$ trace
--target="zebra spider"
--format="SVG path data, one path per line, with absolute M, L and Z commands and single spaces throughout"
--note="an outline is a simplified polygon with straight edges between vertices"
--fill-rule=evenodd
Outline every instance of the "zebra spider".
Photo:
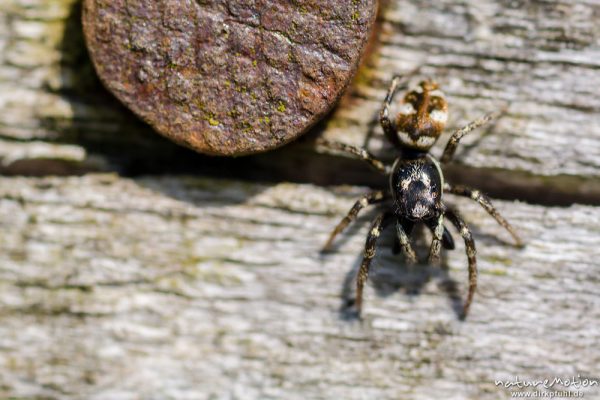
M 396 92 L 407 87 L 410 75 L 404 77 L 396 76 L 391 83 L 380 114 L 380 123 L 387 139 L 398 150 L 398 156 L 391 167 L 376 159 L 365 150 L 337 142 L 318 140 L 320 145 L 332 150 L 347 153 L 365 161 L 378 171 L 389 176 L 389 188 L 368 193 L 359 199 L 333 231 L 323 249 L 328 250 L 337 235 L 343 231 L 357 216 L 360 210 L 369 205 L 380 203 L 385 204 L 385 209 L 373 222 L 366 241 L 363 260 L 356 278 L 356 309 L 360 313 L 362 304 L 363 288 L 368 276 L 370 264 L 375 254 L 375 246 L 382 230 L 391 222 L 395 222 L 396 232 L 395 246 L 403 251 L 409 264 L 416 264 L 417 257 L 409 238 L 415 225 L 420 222 L 431 230 L 433 237 L 430 247 L 428 261 L 431 265 L 439 261 L 441 248 L 454 249 L 454 242 L 450 233 L 444 225 L 445 217 L 455 226 L 464 240 L 468 259 L 469 289 L 463 305 L 461 319 L 467 316 L 477 285 L 476 247 L 470 229 L 458 213 L 444 204 L 442 194 L 447 193 L 468 197 L 477 202 L 502 226 L 511 234 L 517 246 L 522 247 L 523 243 L 513 228 L 496 210 L 488 197 L 479 191 L 462 185 L 453 185 L 445 181 L 441 165 L 451 161 L 459 142 L 466 134 L 498 117 L 500 112 L 486 114 L 454 132 L 448 142 L 439 161 L 428 152 L 436 142 L 446 125 L 448 114 L 447 102 L 437 83 L 431 80 L 423 80 L 417 88 L 407 93 L 399 104 L 399 111 L 394 121 L 390 119 L 389 109 Z

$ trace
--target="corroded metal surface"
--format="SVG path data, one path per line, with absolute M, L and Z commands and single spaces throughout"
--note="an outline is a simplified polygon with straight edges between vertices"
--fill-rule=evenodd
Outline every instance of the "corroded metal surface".
M 333 105 L 349 82 L 355 71 L 376 13 L 376 0 L 84 0 L 83 21 L 87 44 L 98 73 L 105 84 L 120 100 L 162 134 L 179 143 L 204 153 L 219 155 L 241 155 L 269 150 L 295 139 L 321 118 Z

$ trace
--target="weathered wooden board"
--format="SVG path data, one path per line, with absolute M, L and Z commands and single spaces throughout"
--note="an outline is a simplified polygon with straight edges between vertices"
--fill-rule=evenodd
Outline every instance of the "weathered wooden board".
M 330 230 L 365 189 L 286 184 L 264 185 L 183 177 L 124 179 L 110 174 L 68 178 L 0 178 L 0 397 L 63 399 L 335 399 L 509 399 L 509 390 L 495 385 L 495 380 L 589 377 L 598 379 L 600 306 L 598 273 L 600 212 L 592 206 L 553 208 L 498 201 L 499 208 L 529 243 L 521 251 L 507 245 L 509 238 L 476 204 L 456 200 L 474 230 L 479 252 L 480 286 L 468 321 L 460 322 L 454 310 L 455 286 L 464 294 L 466 275 L 464 248 L 448 253 L 448 273 L 423 267 L 407 272 L 400 257 L 390 255 L 391 235 L 384 235 L 367 293 L 363 321 L 356 321 L 340 310 L 360 256 L 371 210 L 341 239 L 336 252 L 322 257 L 318 251 Z M 598 387 L 585 390 L 585 399 L 599 398 Z
M 570 199 L 597 204 L 600 198 L 600 117 L 599 30 L 597 22 L 600 5 L 595 1 L 566 2 L 557 0 L 502 2 L 488 0 L 475 2 L 387 0 L 380 4 L 379 28 L 363 67 L 353 86 L 336 111 L 321 127 L 325 136 L 356 144 L 362 144 L 392 75 L 422 65 L 424 74 L 437 78 L 443 85 L 450 98 L 451 127 L 457 127 L 483 113 L 508 104 L 508 113 L 486 134 L 482 131 L 464 139 L 468 146 L 460 152 L 460 163 L 469 167 L 467 174 L 459 167 L 452 172 L 461 180 L 484 184 L 499 180 L 506 184 L 497 189 L 487 188 L 499 196 L 528 198 L 555 196 L 558 203 L 568 203 Z M 187 170 L 208 169 L 215 161 L 191 154 L 157 137 L 101 88 L 85 51 L 81 34 L 79 0 L 4 0 L 0 7 L 0 149 L 14 141 L 55 141 L 81 146 L 87 156 L 107 158 L 104 164 L 120 170 L 167 167 L 184 159 Z M 331 158 L 316 157 L 311 143 L 307 143 L 264 156 L 235 161 L 221 161 L 227 168 L 260 169 L 267 176 L 274 168 L 280 176 L 308 180 L 322 175 L 322 165 L 331 165 Z M 22 171 L 30 153 L 22 152 L 25 158 L 17 168 L 11 165 L 17 161 L 1 152 L 0 172 Z M 351 173 L 333 174 L 338 181 L 365 182 L 373 179 L 353 167 Z M 369 147 L 375 152 L 390 157 L 376 130 Z M 56 152 L 44 160 L 62 160 L 65 152 L 55 147 Z M 34 158 L 32 169 L 39 168 Z
M 365 188 L 245 183 L 182 177 L 124 179 L 112 174 L 65 178 L 0 178 L 0 398 L 206 398 L 483 399 L 509 398 L 509 390 L 495 386 L 495 379 L 540 379 L 573 376 L 600 378 L 598 248 L 600 209 L 579 205 L 562 208 L 498 202 L 499 208 L 522 233 L 529 245 L 520 251 L 505 244 L 510 238 L 478 206 L 457 200 L 475 230 L 480 262 L 480 286 L 468 321 L 458 321 L 456 289 L 464 295 L 466 258 L 461 249 L 448 253 L 448 273 L 424 267 L 410 272 L 390 250 L 391 235 L 384 236 L 367 296 L 362 323 L 342 310 L 360 257 L 371 211 L 339 241 L 338 252 L 321 257 L 317 251 L 329 232 Z M 391 154 L 377 127 L 369 141 L 366 137 L 392 75 L 423 64 L 423 72 L 441 81 L 450 99 L 451 128 L 508 103 L 508 112 L 495 126 L 466 138 L 457 165 L 445 169 L 454 180 L 480 185 L 497 198 L 522 198 L 538 204 L 600 203 L 599 3 L 592 1 L 432 1 L 387 0 L 381 3 L 379 30 L 357 79 L 334 113 L 301 143 L 263 156 L 233 160 L 204 158 L 163 140 L 111 97 L 99 84 L 82 43 L 79 0 L 1 0 L 0 5 L 0 173 L 17 175 L 80 174 L 90 171 L 114 171 L 134 174 L 184 170 L 274 181 L 284 178 L 323 184 L 335 182 L 379 184 L 383 182 L 355 161 L 316 152 L 311 140 L 317 135 L 359 145 L 368 142 L 369 149 L 388 160 Z M 595 387 L 584 398 L 600 398 Z

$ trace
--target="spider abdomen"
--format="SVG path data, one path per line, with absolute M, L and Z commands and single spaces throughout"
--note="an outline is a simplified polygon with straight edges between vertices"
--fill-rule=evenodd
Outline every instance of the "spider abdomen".
M 429 157 L 425 156 L 417 159 L 403 160 L 398 160 L 394 165 L 390 179 L 390 188 L 394 204 L 394 210 L 397 215 L 412 220 L 424 220 L 434 217 L 438 211 L 442 193 L 443 181 L 440 168 L 434 160 Z
M 398 139 L 403 146 L 425 152 L 429 150 L 437 140 L 442 132 L 446 124 L 448 116 L 448 107 L 443 93 L 438 89 L 438 85 L 434 82 L 430 81 L 423 81 L 418 88 L 408 93 L 401 103 L 400 108 L 395 121 L 395 128 L 397 132 Z

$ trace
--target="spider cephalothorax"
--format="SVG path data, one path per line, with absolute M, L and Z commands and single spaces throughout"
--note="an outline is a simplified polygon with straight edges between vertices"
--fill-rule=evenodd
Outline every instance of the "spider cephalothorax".
M 435 217 L 436 213 L 440 210 L 437 208 L 441 201 L 443 182 L 442 174 L 436 161 L 427 157 L 423 157 L 415 160 L 403 160 L 399 159 L 392 168 L 390 176 L 390 190 L 393 203 L 393 211 L 397 216 L 406 218 L 413 221 L 424 220 Z
M 380 172 L 389 175 L 389 189 L 370 192 L 357 201 L 347 215 L 332 232 L 324 248 L 328 249 L 336 236 L 346 228 L 356 217 L 359 211 L 370 204 L 380 203 L 385 206 L 384 210 L 374 221 L 368 236 L 363 259 L 357 278 L 356 307 L 361 310 L 363 288 L 368 276 L 371 261 L 375 254 L 375 245 L 382 229 L 391 223 L 395 223 L 397 247 L 403 251 L 410 265 L 418 261 L 409 238 L 415 224 L 422 223 L 430 229 L 433 237 L 429 252 L 429 263 L 439 261 L 441 248 L 454 249 L 454 242 L 444 223 L 446 218 L 456 227 L 465 242 L 469 273 L 469 288 L 467 297 L 464 303 L 462 316 L 466 317 L 475 292 L 477 281 L 476 252 L 470 229 L 456 211 L 446 206 L 442 194 L 447 193 L 468 197 L 476 201 L 501 225 L 509 231 L 518 246 L 522 246 L 522 242 L 512 227 L 495 209 L 488 198 L 480 192 L 464 186 L 452 185 L 445 181 L 440 164 L 450 162 L 460 140 L 465 134 L 497 117 L 498 113 L 487 114 L 453 133 L 439 161 L 428 153 L 444 129 L 448 114 L 448 108 L 443 94 L 436 83 L 426 79 L 414 90 L 408 92 L 398 106 L 399 110 L 395 120 L 389 119 L 389 109 L 395 93 L 402 87 L 406 87 L 407 78 L 395 77 L 384 102 L 380 117 L 380 122 L 387 138 L 400 153 L 391 168 L 375 158 L 365 150 L 340 143 L 321 140 L 320 144 L 335 150 L 347 152 L 364 160 Z

